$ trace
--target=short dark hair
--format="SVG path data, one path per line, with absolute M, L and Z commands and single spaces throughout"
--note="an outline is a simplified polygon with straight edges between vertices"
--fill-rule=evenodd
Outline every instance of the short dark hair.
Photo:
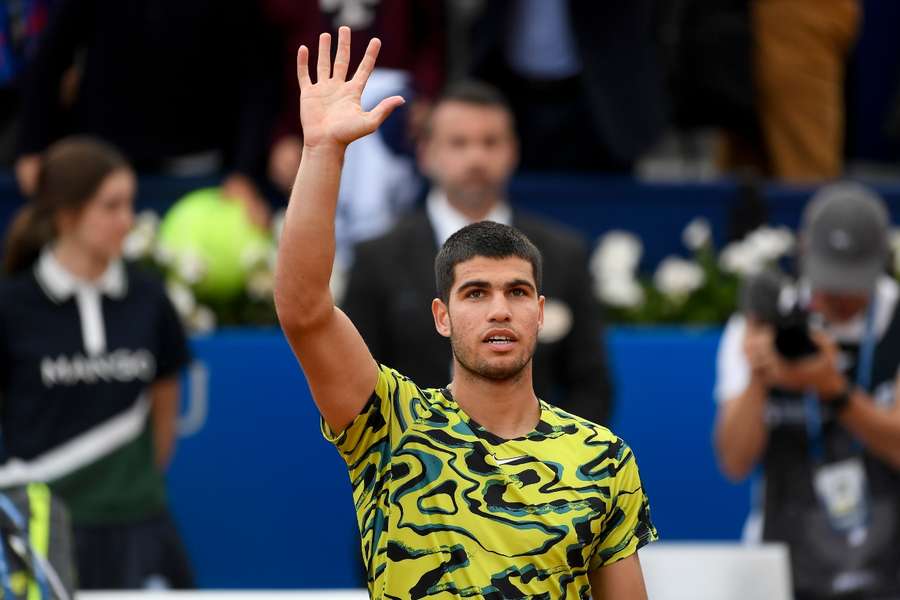
M 542 285 L 542 259 L 540 251 L 525 235 L 513 227 L 490 221 L 483 221 L 468 225 L 455 233 L 444 243 L 435 259 L 435 274 L 437 294 L 445 303 L 449 301 L 450 292 L 455 281 L 454 270 L 456 265 L 477 257 L 483 257 L 499 259 L 511 257 L 521 258 L 531 263 L 536 287 L 539 293 Z
M 456 102 L 484 107 L 497 108 L 507 113 L 514 128 L 514 118 L 511 106 L 507 99 L 499 89 L 487 83 L 471 79 L 458 81 L 448 85 L 436 99 L 432 113 L 442 104 L 449 102 Z M 424 137 L 429 137 L 432 130 L 430 117 L 426 122 L 423 132 Z

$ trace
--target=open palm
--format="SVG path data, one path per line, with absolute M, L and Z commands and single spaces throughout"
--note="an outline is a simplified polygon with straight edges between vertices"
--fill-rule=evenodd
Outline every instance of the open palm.
M 395 108 L 405 102 L 400 96 L 394 96 L 383 100 L 371 111 L 363 111 L 360 102 L 361 94 L 374 67 L 381 43 L 376 37 L 371 40 L 355 74 L 347 81 L 347 74 L 349 65 L 351 33 L 349 27 L 340 27 L 338 34 L 338 44 L 332 73 L 330 54 L 332 37 L 327 33 L 320 34 L 316 83 L 312 83 L 309 72 L 309 50 L 304 45 L 299 48 L 297 62 L 297 71 L 300 90 L 300 113 L 305 145 L 309 147 L 324 145 L 347 145 L 353 141 L 373 132 Z

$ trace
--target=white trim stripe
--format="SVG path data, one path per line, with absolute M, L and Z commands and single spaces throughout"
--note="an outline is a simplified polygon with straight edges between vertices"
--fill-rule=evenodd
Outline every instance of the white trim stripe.
M 28 461 L 12 459 L 0 467 L 0 488 L 12 487 L 35 481 L 50 482 L 69 474 L 102 458 L 137 438 L 143 432 L 149 409 L 149 400 L 142 394 L 131 408 L 88 430 L 76 437 Z

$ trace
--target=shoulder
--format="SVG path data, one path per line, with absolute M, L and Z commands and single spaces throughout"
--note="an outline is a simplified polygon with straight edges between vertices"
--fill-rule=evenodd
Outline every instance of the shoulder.
M 587 246 L 582 235 L 575 230 L 554 221 L 525 212 L 516 211 L 514 219 L 514 226 L 524 233 L 543 253 L 551 252 L 566 254 L 579 254 L 586 255 Z
M 423 229 L 430 229 L 430 225 L 424 210 L 418 210 L 403 217 L 389 230 L 384 234 L 357 244 L 355 251 L 357 256 L 368 256 L 385 254 L 395 248 L 410 244 L 415 238 L 415 234 L 421 233 Z
M 547 437 L 556 437 L 560 443 L 569 446 L 566 450 L 584 462 L 589 460 L 600 452 L 605 452 L 609 446 L 623 444 L 622 440 L 608 428 L 568 412 L 560 408 L 542 401 L 542 411 L 544 415 L 542 426 L 553 434 Z M 559 433 L 566 435 L 555 435 Z
M 4 309 L 11 306 L 30 304 L 42 293 L 31 269 L 15 275 L 0 277 L 0 308 Z

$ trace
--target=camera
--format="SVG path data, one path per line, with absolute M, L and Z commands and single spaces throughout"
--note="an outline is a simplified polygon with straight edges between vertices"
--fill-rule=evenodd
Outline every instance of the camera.
M 810 333 L 809 321 L 810 313 L 801 303 L 794 284 L 782 272 L 775 270 L 768 270 L 747 277 L 743 280 L 740 295 L 741 309 L 744 313 L 772 326 L 774 330 L 774 346 L 779 355 L 786 360 L 793 361 L 815 355 L 819 350 Z

